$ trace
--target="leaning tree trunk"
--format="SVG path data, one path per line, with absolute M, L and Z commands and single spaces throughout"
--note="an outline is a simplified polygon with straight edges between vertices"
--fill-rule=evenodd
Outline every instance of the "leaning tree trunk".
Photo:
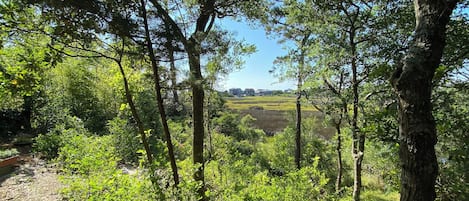
M 438 166 L 434 147 L 437 141 L 435 122 L 432 113 L 431 93 L 432 91 L 432 81 L 436 68 L 439 66 L 445 44 L 445 34 L 450 15 L 455 7 L 457 1 L 427 0 L 414 0 L 416 22 L 415 35 L 408 52 L 406 56 L 403 60 L 402 65 L 394 74 L 391 80 L 393 87 L 399 98 L 399 123 L 401 171 L 401 201 L 431 201 L 436 199 L 435 183 L 438 172 Z
M 125 94 L 126 99 L 128 104 L 129 104 L 131 111 L 131 113 L 134 119 L 138 129 L 146 154 L 148 162 L 150 164 L 150 168 L 153 162 L 153 158 L 145 132 L 145 130 L 143 124 L 137 111 L 136 107 L 134 103 L 132 94 L 129 88 L 129 84 L 123 67 L 121 63 L 121 61 L 117 61 L 121 75 L 123 79 Z M 152 182 L 154 182 L 153 179 Z
M 146 9 L 144 0 L 141 0 L 142 8 L 142 12 L 144 24 L 146 45 L 149 52 L 149 56 L 151 61 L 154 81 L 157 101 L 162 125 L 164 134 L 166 139 L 165 139 L 168 151 L 168 155 L 170 160 L 170 164 L 172 171 L 173 175 L 174 187 L 178 189 L 179 182 L 179 178 L 177 166 L 173 148 L 173 146 L 166 115 L 165 109 L 163 103 L 163 99 L 161 94 L 161 90 L 159 73 L 158 64 L 156 60 L 156 56 L 154 54 L 154 50 L 151 41 L 150 34 L 147 17 Z

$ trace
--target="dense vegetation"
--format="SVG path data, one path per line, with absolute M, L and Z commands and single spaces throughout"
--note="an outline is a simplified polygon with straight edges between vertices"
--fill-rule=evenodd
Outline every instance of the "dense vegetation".
M 35 135 L 33 148 L 39 155 L 60 167 L 65 188 L 61 192 L 66 200 L 361 200 L 469 200 L 469 146 L 468 59 L 469 41 L 468 1 L 415 1 L 416 10 L 409 1 L 196 1 L 116 0 L 57 1 L 0 0 L 0 133 L 2 140 L 11 140 L 24 133 Z M 272 72 L 281 80 L 294 80 L 298 85 L 294 96 L 230 98 L 215 90 L 218 80 L 243 65 L 243 57 L 255 51 L 255 47 L 243 41 L 237 41 L 231 32 L 218 26 L 224 16 L 246 21 L 264 29 L 289 51 L 274 62 Z M 281 111 L 282 129 L 265 130 L 261 124 L 278 124 L 270 119 L 255 118 L 248 111 Z

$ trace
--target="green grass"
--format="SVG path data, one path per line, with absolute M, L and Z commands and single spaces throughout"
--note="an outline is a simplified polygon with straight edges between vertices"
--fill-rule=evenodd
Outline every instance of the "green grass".
M 290 111 L 296 109 L 296 97 L 292 96 L 252 96 L 248 97 L 236 97 L 226 98 L 228 108 L 235 110 L 248 110 L 254 107 L 260 107 L 264 110 L 285 111 Z M 302 111 L 316 111 L 311 105 L 306 104 L 302 104 Z

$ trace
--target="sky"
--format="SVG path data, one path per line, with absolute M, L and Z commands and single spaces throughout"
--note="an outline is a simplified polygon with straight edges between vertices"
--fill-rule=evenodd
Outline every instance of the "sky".
M 255 28 L 245 23 L 233 21 L 232 19 L 223 19 L 217 24 L 223 28 L 234 32 L 237 39 L 244 39 L 246 43 L 253 44 L 256 46 L 257 51 L 249 56 L 244 58 L 245 63 L 243 69 L 230 73 L 224 80 L 220 81 L 218 88 L 222 90 L 227 90 L 231 88 L 239 88 L 244 89 L 246 88 L 279 90 L 294 89 L 295 87 L 294 82 L 285 82 L 279 83 L 277 78 L 276 78 L 269 73 L 273 66 L 273 62 L 277 56 L 281 56 L 286 54 L 286 51 L 282 49 L 282 45 L 278 44 L 276 39 L 268 36 L 262 27 Z

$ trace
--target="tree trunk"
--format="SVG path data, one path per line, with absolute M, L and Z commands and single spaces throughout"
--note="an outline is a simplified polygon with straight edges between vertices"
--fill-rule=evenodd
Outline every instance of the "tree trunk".
M 342 141 L 341 140 L 341 132 L 340 123 L 337 123 L 336 125 L 337 137 L 337 144 L 336 148 L 337 156 L 337 169 L 336 188 L 336 193 L 339 193 L 340 191 L 341 183 L 342 179 L 343 167 L 342 162 L 341 145 Z
M 192 93 L 192 110 L 193 132 L 193 164 L 199 166 L 196 171 L 194 175 L 194 179 L 199 182 L 201 182 L 201 186 L 198 190 L 199 200 L 207 200 L 205 193 L 204 168 L 203 150 L 204 148 L 204 95 L 203 82 L 203 78 L 201 73 L 200 58 L 200 45 L 197 40 L 191 37 L 187 44 L 186 50 L 189 58 L 190 74 Z
M 213 82 L 211 80 L 210 82 L 210 90 L 207 98 L 206 109 L 206 120 L 205 120 L 207 132 L 208 142 L 209 143 L 208 148 L 208 156 L 207 161 L 213 160 L 212 159 L 214 150 L 213 152 L 212 132 L 211 121 L 212 112 L 211 109 L 211 101 L 212 95 L 214 92 L 213 86 Z
M 163 98 L 162 100 L 160 81 L 158 65 L 154 52 L 150 37 L 150 32 L 148 26 L 148 22 L 146 13 L 146 9 L 144 0 L 141 0 L 143 16 L 145 32 L 145 38 L 148 51 L 152 66 L 153 76 L 155 87 L 157 102 L 164 134 L 169 156 L 171 169 L 172 169 L 174 186 L 177 190 L 179 183 L 179 179 L 177 166 L 176 161 L 174 154 L 173 146 L 168 124 L 166 114 L 163 103 Z
M 449 17 L 455 7 L 457 1 L 445 1 L 415 0 L 414 3 L 416 20 L 415 35 L 408 52 L 406 56 L 403 60 L 402 67 L 396 70 L 391 80 L 393 87 L 399 98 L 399 124 L 401 169 L 401 201 L 431 201 L 436 199 L 435 183 L 438 172 L 438 166 L 434 147 L 437 141 L 435 122 L 432 113 L 431 93 L 432 91 L 432 81 L 436 68 L 439 66 L 445 44 L 445 38 L 446 26 L 449 21 Z
M 171 26 L 176 38 L 182 42 L 188 55 L 190 74 L 190 80 L 192 91 L 192 109 L 193 131 L 193 163 L 199 167 L 194 174 L 195 181 L 200 182 L 200 186 L 198 190 L 198 200 L 207 200 L 205 193 L 204 170 L 203 150 L 204 148 L 204 90 L 203 86 L 204 82 L 201 71 L 200 59 L 201 51 L 201 43 L 213 26 L 217 15 L 215 8 L 216 1 L 199 1 L 199 15 L 196 20 L 196 26 L 194 31 L 189 39 L 186 38 L 178 24 L 174 21 L 164 8 L 155 0 L 150 0 L 159 12 L 158 14 L 168 26 Z
M 299 76 L 298 81 L 298 90 L 296 100 L 296 130 L 295 141 L 296 145 L 295 156 L 295 161 L 297 169 L 300 169 L 301 167 L 301 124 L 302 120 L 301 111 L 301 79 Z
M 22 131 L 28 133 L 32 131 L 31 120 L 32 113 L 34 105 L 34 101 L 32 96 L 23 96 L 24 103 L 23 104 L 23 110 L 21 113 L 22 120 L 21 125 L 22 128 L 21 129 Z
M 122 65 L 120 61 L 117 61 L 118 64 L 120 72 L 123 78 L 125 94 L 126 99 L 128 104 L 129 104 L 131 112 L 137 126 L 146 154 L 148 162 L 150 165 L 153 163 L 153 159 L 151 151 L 148 143 L 143 124 L 137 111 L 136 107 L 134 103 L 132 94 L 129 88 L 128 80 L 127 80 L 125 72 Z
M 296 103 L 296 114 L 297 118 L 296 125 L 296 133 L 295 140 L 296 146 L 295 157 L 295 161 L 297 169 L 300 169 L 301 167 L 301 125 L 301 105 L 300 101 L 301 95 L 299 91 L 298 93 Z
M 353 199 L 355 201 L 360 201 L 360 196 L 362 184 L 361 171 L 362 173 L 362 164 L 364 152 L 364 134 L 360 130 L 358 124 L 358 120 L 359 94 L 358 90 L 359 86 L 357 66 L 356 43 L 354 42 L 355 36 L 355 27 L 351 26 L 350 37 L 351 54 L 352 56 L 351 60 L 352 76 L 352 86 L 353 104 L 352 123 L 352 155 L 354 162 L 354 176 Z

